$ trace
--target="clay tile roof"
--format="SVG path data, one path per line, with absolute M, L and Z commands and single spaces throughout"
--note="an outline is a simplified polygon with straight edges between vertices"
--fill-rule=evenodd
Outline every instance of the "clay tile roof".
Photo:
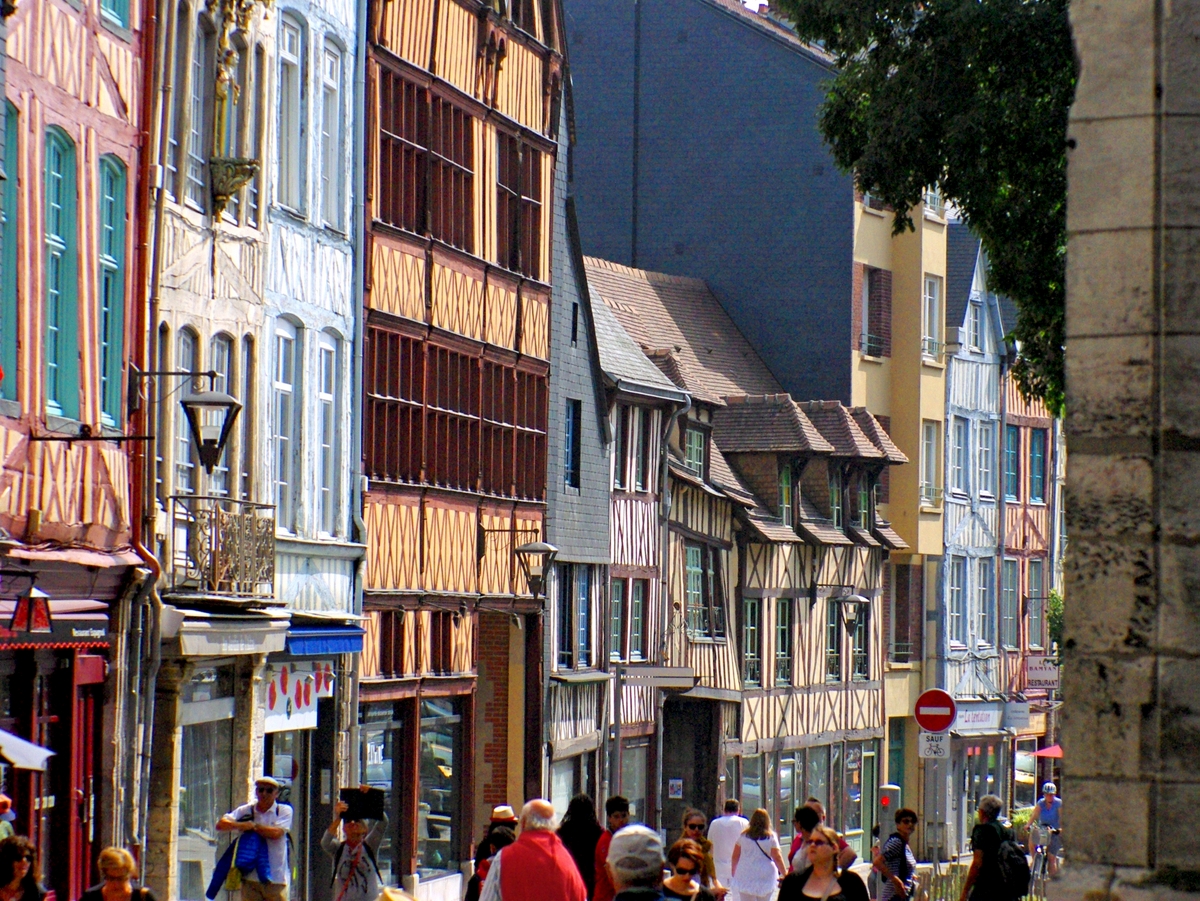
M 854 543 L 827 518 L 822 515 L 810 501 L 800 494 L 799 501 L 799 512 L 798 527 L 802 533 L 808 536 L 814 541 L 822 544 L 849 545 Z
M 735 395 L 726 397 L 726 406 L 714 413 L 714 435 L 728 452 L 802 452 L 833 453 L 834 448 L 795 404 L 788 394 L 755 395 Z
M 872 534 L 879 539 L 884 546 L 894 550 L 903 550 L 909 547 L 906 543 L 893 528 L 890 523 L 883 521 L 877 521 L 875 527 L 872 531 Z
M 710 440 L 709 478 L 712 483 L 718 486 L 736 500 L 748 505 L 755 506 L 759 503 L 750 489 L 746 486 L 729 465 L 722 452 L 718 448 L 715 440 Z
M 682 380 L 695 397 L 708 402 L 736 394 L 762 395 L 782 392 L 782 387 L 703 280 L 641 270 L 586 256 L 584 261 L 589 287 L 610 308 L 626 331 L 678 386 Z M 655 352 L 661 352 L 662 360 L 655 360 Z
M 766 510 L 759 506 L 747 512 L 745 520 L 756 533 L 765 541 L 799 543 L 805 540 L 793 528 L 783 523 L 779 518 L 771 516 Z
M 856 423 L 866 436 L 884 455 L 890 464 L 901 464 L 909 462 L 907 456 L 896 446 L 879 421 L 864 407 L 853 407 L 850 411 Z
M 885 459 L 885 453 L 868 438 L 851 415 L 849 410 L 837 401 L 810 401 L 796 403 L 806 414 L 823 436 L 834 448 L 834 455 L 840 457 L 852 457 L 872 459 Z

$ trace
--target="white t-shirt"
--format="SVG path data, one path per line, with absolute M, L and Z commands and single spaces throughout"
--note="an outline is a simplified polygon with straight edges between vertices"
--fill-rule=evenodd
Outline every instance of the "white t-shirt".
M 255 804 L 243 804 L 226 815 L 236 821 L 244 819 L 253 812 L 253 821 L 256 825 L 277 826 L 285 829 L 284 833 L 279 839 L 267 840 L 272 883 L 281 883 L 287 886 L 290 882 L 290 869 L 287 858 L 287 833 L 291 828 L 293 816 L 293 808 L 287 804 L 276 802 L 265 812 L 260 812 Z M 260 882 L 256 870 L 243 875 L 243 879 Z
M 749 823 L 747 819 L 737 814 L 726 814 L 714 819 L 708 828 L 708 836 L 713 845 L 712 852 L 715 864 L 724 864 L 727 868 L 731 861 L 733 850 L 738 838 L 748 827 Z
M 765 838 L 756 840 L 744 834 L 738 837 L 737 844 L 740 849 L 737 871 L 733 878 L 733 887 L 744 895 L 767 896 L 773 895 L 778 886 L 779 874 L 772 852 L 780 849 L 776 834 L 772 833 Z

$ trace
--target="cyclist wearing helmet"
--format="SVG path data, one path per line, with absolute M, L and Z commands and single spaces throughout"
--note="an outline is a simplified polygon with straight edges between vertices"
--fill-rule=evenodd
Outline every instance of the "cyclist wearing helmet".
M 1037 822 L 1049 831 L 1049 839 L 1046 851 L 1049 874 L 1051 878 L 1057 878 L 1058 858 L 1062 850 L 1061 819 L 1062 799 L 1057 797 L 1057 789 L 1054 782 L 1045 782 L 1042 788 L 1043 796 L 1036 807 L 1030 822 Z

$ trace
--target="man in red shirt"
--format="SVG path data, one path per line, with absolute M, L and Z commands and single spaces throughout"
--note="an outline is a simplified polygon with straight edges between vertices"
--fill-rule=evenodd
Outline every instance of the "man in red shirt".
M 493 858 L 482 888 L 481 901 L 587 901 L 587 890 L 573 858 L 554 831 L 555 808 L 548 801 L 540 799 L 527 802 L 520 815 L 520 833 L 514 843 L 503 848 Z
M 629 800 L 620 796 L 613 796 L 608 799 L 605 805 L 608 829 L 603 832 L 597 843 L 595 854 L 595 888 L 591 901 L 614 901 L 615 889 L 605 865 L 614 834 L 628 824 L 630 819 L 629 813 L 630 809 Z

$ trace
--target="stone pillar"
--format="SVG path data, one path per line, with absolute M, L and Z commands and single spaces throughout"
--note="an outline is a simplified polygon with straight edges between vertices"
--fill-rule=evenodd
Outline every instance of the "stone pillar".
M 1081 70 L 1070 126 L 1067 336 L 1068 523 L 1066 657 L 1063 718 L 1065 843 L 1070 861 L 1067 877 L 1054 887 L 1061 897 L 1131 898 L 1200 890 L 1200 289 L 1200 1 L 1110 0 L 1070 5 Z
M 178 797 L 181 780 L 181 734 L 179 698 L 182 683 L 190 675 L 181 660 L 163 660 L 156 679 L 154 725 L 151 755 L 149 802 L 147 815 L 146 846 L 142 863 L 142 882 L 160 898 L 169 899 L 177 896 L 176 847 L 178 839 Z

